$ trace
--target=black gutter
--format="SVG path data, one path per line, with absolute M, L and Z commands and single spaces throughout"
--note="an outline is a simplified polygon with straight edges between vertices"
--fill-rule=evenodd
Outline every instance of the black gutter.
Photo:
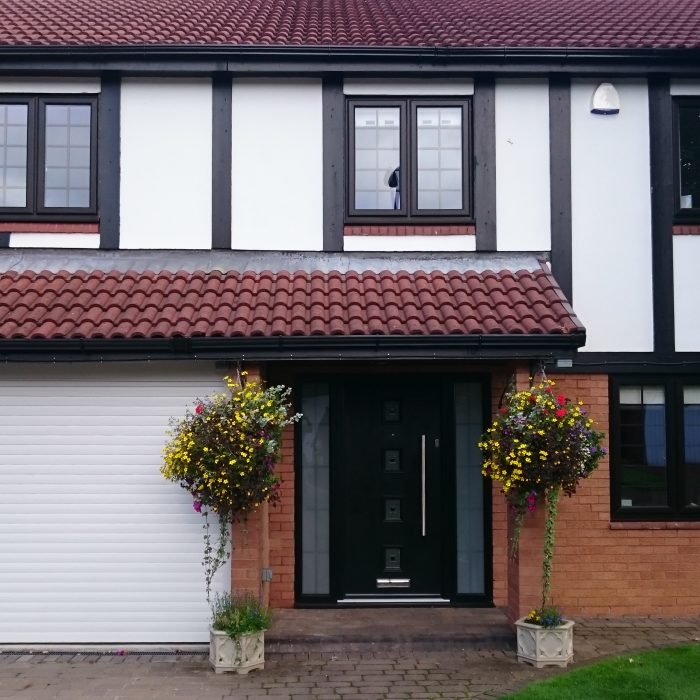
M 433 336 L 336 336 L 212 337 L 141 339 L 20 339 L 0 340 L 0 362 L 94 361 L 188 359 L 233 360 L 360 359 L 388 360 L 399 359 L 501 359 L 516 358 L 555 359 L 561 357 L 572 357 L 577 349 L 585 344 L 585 331 L 570 334 L 514 335 L 491 335 L 485 334 Z
M 107 70 L 144 74 L 231 73 L 297 73 L 314 72 L 326 74 L 340 71 L 370 74 L 391 71 L 419 75 L 429 72 L 452 72 L 567 73 L 623 75 L 645 73 L 663 73 L 694 74 L 700 66 L 700 49 L 539 48 L 384 47 L 302 46 L 239 46 L 202 44 L 196 45 L 62 46 L 0 46 L 1 74 L 35 71 L 39 74 L 96 73 Z
M 218 58 L 223 60 L 241 58 L 266 59 L 293 58 L 310 59 L 315 58 L 334 59 L 361 58 L 437 59 L 500 60 L 564 60 L 577 59 L 614 61 L 629 60 L 658 60 L 664 58 L 672 60 L 700 60 L 700 47 L 678 48 L 614 48 L 538 47 L 532 48 L 504 47 L 392 46 L 277 45 L 234 45 L 204 43 L 187 45 L 165 44 L 96 45 L 22 46 L 0 46 L 0 56 L 89 58 L 95 56 L 145 58 L 152 56 L 161 58 L 186 57 Z

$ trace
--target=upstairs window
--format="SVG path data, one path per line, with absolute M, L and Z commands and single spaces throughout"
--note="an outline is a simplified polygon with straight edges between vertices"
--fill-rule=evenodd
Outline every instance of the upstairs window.
M 447 100 L 406 99 L 402 100 L 349 100 L 349 171 L 348 214 L 354 220 L 362 219 L 375 220 L 397 218 L 421 220 L 453 218 L 462 221 L 471 214 L 470 179 L 469 101 L 465 100 Z
M 74 98 L 13 96 L 0 98 L 0 217 L 6 220 L 79 218 L 96 212 L 96 98 Z
M 676 107 L 677 141 L 677 194 L 676 209 L 679 216 L 684 217 L 700 218 L 700 100 L 688 99 L 677 100 Z
M 647 381 L 623 380 L 613 385 L 611 448 L 613 487 L 613 514 L 634 519 L 692 519 L 700 517 L 700 379 L 665 378 Z

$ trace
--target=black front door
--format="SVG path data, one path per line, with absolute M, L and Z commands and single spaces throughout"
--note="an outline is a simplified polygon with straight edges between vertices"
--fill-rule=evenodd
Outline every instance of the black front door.
M 347 381 L 344 386 L 340 451 L 342 495 L 342 519 L 341 588 L 345 597 L 407 597 L 440 595 L 442 588 L 442 572 L 440 427 L 441 423 L 439 382 L 407 376 L 399 378 L 369 378 Z

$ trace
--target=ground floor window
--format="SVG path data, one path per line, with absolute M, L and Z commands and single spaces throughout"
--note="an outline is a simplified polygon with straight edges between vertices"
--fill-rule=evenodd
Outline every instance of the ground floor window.
M 611 385 L 611 439 L 612 507 L 613 515 L 638 519 L 691 519 L 700 518 L 700 378 L 668 377 L 614 379 Z

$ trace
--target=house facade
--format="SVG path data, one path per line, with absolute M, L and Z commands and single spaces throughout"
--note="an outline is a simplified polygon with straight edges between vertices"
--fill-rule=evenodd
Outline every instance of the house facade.
M 599 2 L 501 3 L 497 8 L 467 0 L 366 3 L 362 0 L 197 3 L 181 0 L 135 8 L 110 0 L 91 6 L 72 0 L 47 14 L 37 5 L 0 8 L 0 476 L 0 644 L 200 642 L 207 639 L 208 609 L 203 597 L 201 524 L 188 495 L 158 474 L 169 419 L 222 385 L 222 376 L 239 371 L 292 386 L 302 421 L 284 435 L 281 500 L 234 527 L 233 560 L 216 585 L 260 594 L 274 606 L 447 605 L 500 606 L 514 619 L 538 603 L 542 509 L 527 518 L 518 559 L 507 557 L 508 513 L 499 489 L 482 479 L 477 441 L 509 386 L 545 372 L 564 393 L 581 399 L 608 440 L 609 457 L 560 509 L 553 588 L 555 600 L 572 617 L 700 614 L 700 354 L 700 3 L 622 2 L 616 14 Z

